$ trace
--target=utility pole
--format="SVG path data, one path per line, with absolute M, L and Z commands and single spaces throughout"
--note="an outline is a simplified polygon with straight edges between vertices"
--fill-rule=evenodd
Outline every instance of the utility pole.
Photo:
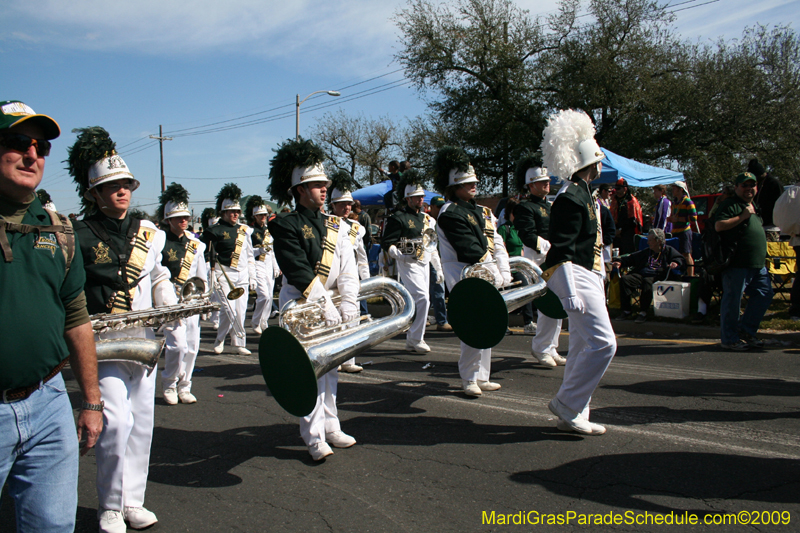
M 161 180 L 161 192 L 165 191 L 166 186 L 165 185 L 164 164 L 163 151 L 163 140 L 173 140 L 173 137 L 164 137 L 162 131 L 162 125 L 159 125 L 159 136 L 150 135 L 149 138 L 159 140 L 160 154 Z

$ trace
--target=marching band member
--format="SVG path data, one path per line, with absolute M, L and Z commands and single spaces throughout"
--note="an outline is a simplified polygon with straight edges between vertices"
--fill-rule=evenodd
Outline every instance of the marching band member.
M 85 289 L 89 313 L 124 313 L 178 303 L 169 272 L 161 263 L 161 254 L 165 244 L 166 234 L 149 221 L 136 219 L 128 214 L 132 192 L 140 185 L 115 150 L 115 144 L 102 127 L 78 129 L 78 138 L 68 152 L 68 170 L 77 183 L 88 214 L 75 224 L 87 278 Z M 103 532 L 126 532 L 125 521 L 135 530 L 148 527 L 157 522 L 156 515 L 143 507 L 148 471 L 154 419 L 154 398 L 157 372 L 152 372 L 148 377 L 146 368 L 132 362 L 102 361 L 97 365 L 104 408 L 104 428 L 96 449 L 99 529 Z M 155 338 L 152 328 L 129 328 L 97 335 L 98 340 L 128 337 Z
M 201 237 L 201 241 L 210 247 L 213 243 L 213 252 L 217 254 L 216 282 L 227 291 L 231 289 L 227 280 L 235 287 L 243 288 L 245 292 L 240 298 L 226 302 L 219 302 L 223 305 L 229 304 L 234 320 L 238 323 L 240 331 L 244 331 L 244 323 L 248 300 L 247 290 L 256 286 L 255 264 L 251 239 L 252 228 L 238 223 L 241 212 L 239 201 L 242 194 L 238 186 L 228 182 L 217 195 L 216 209 L 220 218 L 217 224 L 208 228 Z M 220 323 L 213 350 L 218 354 L 222 353 L 226 334 L 231 333 L 231 343 L 242 356 L 252 354 L 245 346 L 246 338 L 237 336 L 228 314 L 223 311 L 220 315 Z
M 602 435 L 606 430 L 604 426 L 589 422 L 589 406 L 592 395 L 616 351 L 616 342 L 605 301 L 602 229 L 598 204 L 592 199 L 589 183 L 600 175 L 604 155 L 594 138 L 595 129 L 589 117 L 582 111 L 562 110 L 550 117 L 544 131 L 542 146 L 544 165 L 560 176 L 571 178 L 562 187 L 552 207 L 549 236 L 551 247 L 542 268 L 549 287 L 559 298 L 569 318 L 570 330 L 569 350 L 562 384 L 556 396 L 549 404 L 549 409 L 558 416 L 557 429 L 589 435 Z
M 451 291 L 460 278 L 463 267 L 477 263 L 494 260 L 488 267 L 493 274 L 495 286 L 499 288 L 512 282 L 508 257 L 503 240 L 495 231 L 496 220 L 490 209 L 476 204 L 475 199 L 478 179 L 465 152 L 461 148 L 445 147 L 438 152 L 435 159 L 435 185 L 448 201 L 441 209 L 438 220 L 438 234 L 446 284 Z M 475 349 L 462 342 L 459 369 L 465 394 L 474 397 L 481 396 L 483 391 L 499 390 L 500 385 L 489 381 L 491 361 L 491 349 Z
M 527 189 L 529 196 L 515 208 L 513 213 L 514 219 L 513 223 L 523 244 L 523 255 L 540 267 L 544 262 L 551 243 L 547 239 L 549 232 L 551 206 L 546 197 L 550 189 L 550 178 L 546 168 L 541 168 L 541 161 L 529 156 L 518 163 L 516 175 L 519 190 Z M 541 365 L 551 368 L 565 365 L 566 359 L 557 353 L 562 320 L 548 317 L 539 309 L 537 321 L 537 330 L 532 342 L 531 353 Z
M 343 230 L 347 229 L 347 234 L 354 249 L 357 269 L 360 281 L 370 277 L 368 259 L 363 238 L 367 230 L 355 220 L 348 220 L 354 202 L 351 192 L 354 184 L 350 174 L 344 170 L 339 170 L 331 176 L 331 192 L 329 200 L 333 214 L 341 219 L 343 223 Z M 339 370 L 350 373 L 359 373 L 364 368 L 356 364 L 355 358 L 351 358 L 340 366 Z M 349 229 L 344 227 L 349 225 Z
M 280 297 L 280 307 L 292 299 L 324 300 L 323 313 L 326 325 L 332 326 L 353 321 L 359 317 L 357 301 L 359 286 L 353 248 L 346 230 L 337 216 L 325 216 L 321 211 L 325 202 L 329 181 L 322 166 L 325 155 L 322 149 L 310 141 L 300 139 L 287 141 L 281 145 L 271 162 L 269 193 L 283 205 L 294 199 L 297 207 L 295 211 L 280 214 L 268 224 L 274 239 L 275 254 L 284 276 Z M 313 459 L 318 462 L 333 453 L 328 443 L 340 448 L 350 447 L 356 443 L 355 439 L 341 431 L 336 404 L 338 370 L 333 370 L 319 378 L 317 403 L 311 414 L 300 419 L 301 435 Z M 338 289 L 341 298 L 338 310 L 327 292 L 334 287 Z
M 251 238 L 255 259 L 256 301 L 251 323 L 255 332 L 260 335 L 268 326 L 268 320 L 272 311 L 274 280 L 281 274 L 272 247 L 272 238 L 267 227 L 267 219 L 272 212 L 261 196 L 253 195 L 248 199 L 245 209 L 247 221 L 252 230 Z
M 185 188 L 176 183 L 171 183 L 160 196 L 160 205 L 157 212 L 158 218 L 168 225 L 166 233 L 166 241 L 162 255 L 162 264 L 169 270 L 177 293 L 189 278 L 198 277 L 206 281 L 208 273 L 204 256 L 206 246 L 187 230 L 191 216 L 188 204 L 189 195 Z M 199 314 L 183 319 L 184 325 L 165 332 L 166 343 L 165 358 L 165 368 L 162 374 L 163 398 L 168 405 L 175 405 L 179 402 L 187 404 L 196 403 L 197 399 L 191 392 L 191 379 L 199 349 L 200 335 Z
M 407 334 L 406 350 L 420 354 L 430 352 L 430 348 L 424 340 L 424 336 L 430 304 L 430 269 L 429 265 L 432 261 L 439 283 L 444 276 L 438 254 L 425 251 L 421 244 L 408 256 L 398 250 L 397 246 L 401 239 L 421 239 L 425 230 L 436 229 L 436 222 L 431 216 L 421 211 L 425 191 L 421 184 L 421 178 L 415 169 L 409 169 L 403 174 L 398 186 L 398 196 L 402 195 L 403 207 L 398 209 L 387 219 L 380 247 L 396 261 L 401 283 L 408 289 L 417 306 L 415 318 Z

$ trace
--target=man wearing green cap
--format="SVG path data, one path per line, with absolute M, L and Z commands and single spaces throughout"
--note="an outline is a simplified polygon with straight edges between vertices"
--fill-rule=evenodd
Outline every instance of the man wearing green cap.
M 721 344 L 723 348 L 735 351 L 744 351 L 753 347 L 760 348 L 764 343 L 756 337 L 759 325 L 771 303 L 774 294 L 765 264 L 767 248 L 761 217 L 753 203 L 757 190 L 757 179 L 752 173 L 746 172 L 738 175 L 735 181 L 735 195 L 722 203 L 717 212 L 715 230 L 720 233 L 723 243 L 735 248 L 732 259 L 722 274 L 723 293 L 720 310 L 721 326 Z M 740 318 L 741 300 L 745 292 L 749 298 L 747 306 Z
M 76 241 L 66 218 L 45 210 L 34 191 L 41 182 L 50 141 L 60 135 L 59 125 L 48 116 L 36 114 L 30 107 L 19 101 L 0 101 L 0 243 L 3 257 L 0 261 L 0 298 L 13 312 L 6 312 L 0 324 L 0 392 L 0 485 L 6 485 L 15 503 L 17 531 L 73 532 L 75 525 L 77 501 L 79 439 L 84 432 L 87 437 L 82 454 L 94 446 L 103 426 L 101 395 L 98 384 L 95 345 L 84 293 L 85 275 L 81 255 L 75 253 Z M 68 359 L 82 393 L 82 407 L 78 420 L 78 434 L 76 438 L 71 404 L 60 372 Z

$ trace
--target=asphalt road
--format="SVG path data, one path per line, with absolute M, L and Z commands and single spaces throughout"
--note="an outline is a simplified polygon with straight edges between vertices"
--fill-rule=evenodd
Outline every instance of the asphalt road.
M 800 531 L 800 351 L 794 343 L 775 341 L 760 353 L 723 352 L 715 339 L 691 338 L 684 331 L 649 323 L 618 338 L 619 350 L 593 399 L 592 419 L 608 426 L 607 434 L 595 438 L 559 432 L 546 406 L 560 385 L 564 368 L 548 369 L 532 363 L 529 335 L 509 335 L 493 352 L 493 379 L 504 387 L 475 400 L 461 394 L 457 366 L 459 347 L 454 335 L 429 330 L 426 339 L 433 351 L 425 356 L 407 354 L 402 335 L 358 357 L 359 363 L 371 362 L 360 375 L 340 375 L 339 413 L 344 431 L 358 439 L 358 444 L 314 464 L 300 438 L 296 419 L 284 412 L 268 394 L 256 359 L 257 338 L 249 329 L 248 346 L 255 355 L 212 354 L 213 330 L 205 329 L 193 388 L 198 404 L 167 406 L 157 394 L 155 427 L 146 504 L 161 520 L 151 531 L 227 532 L 232 531 L 557 531 L 682 531 L 691 526 L 656 525 L 657 514 L 675 522 L 697 518 L 693 531 Z M 96 531 L 95 457 L 91 454 L 81 459 L 77 531 Z M 0 531 L 15 531 L 7 495 L 0 513 Z M 560 349 L 566 355 L 569 333 L 562 333 Z M 535 522 L 545 520 L 569 522 L 543 527 Z M 728 514 L 749 525 L 732 525 Z M 605 522 L 598 525 L 581 524 L 581 519 Z M 705 519 L 729 525 L 703 525 Z

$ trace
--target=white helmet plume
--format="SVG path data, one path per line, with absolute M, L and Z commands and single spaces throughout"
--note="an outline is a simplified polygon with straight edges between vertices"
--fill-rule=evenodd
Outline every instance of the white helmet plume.
M 581 153 L 579 147 L 584 141 L 592 140 L 594 146 L 598 146 L 593 141 L 596 130 L 589 116 L 583 111 L 569 109 L 562 110 L 550 117 L 544 130 L 541 148 L 543 155 L 543 164 L 551 173 L 563 179 L 569 180 L 575 172 L 592 164 Z M 593 162 L 598 161 L 604 157 L 600 152 L 600 157 Z M 599 146 L 595 152 L 599 153 Z

